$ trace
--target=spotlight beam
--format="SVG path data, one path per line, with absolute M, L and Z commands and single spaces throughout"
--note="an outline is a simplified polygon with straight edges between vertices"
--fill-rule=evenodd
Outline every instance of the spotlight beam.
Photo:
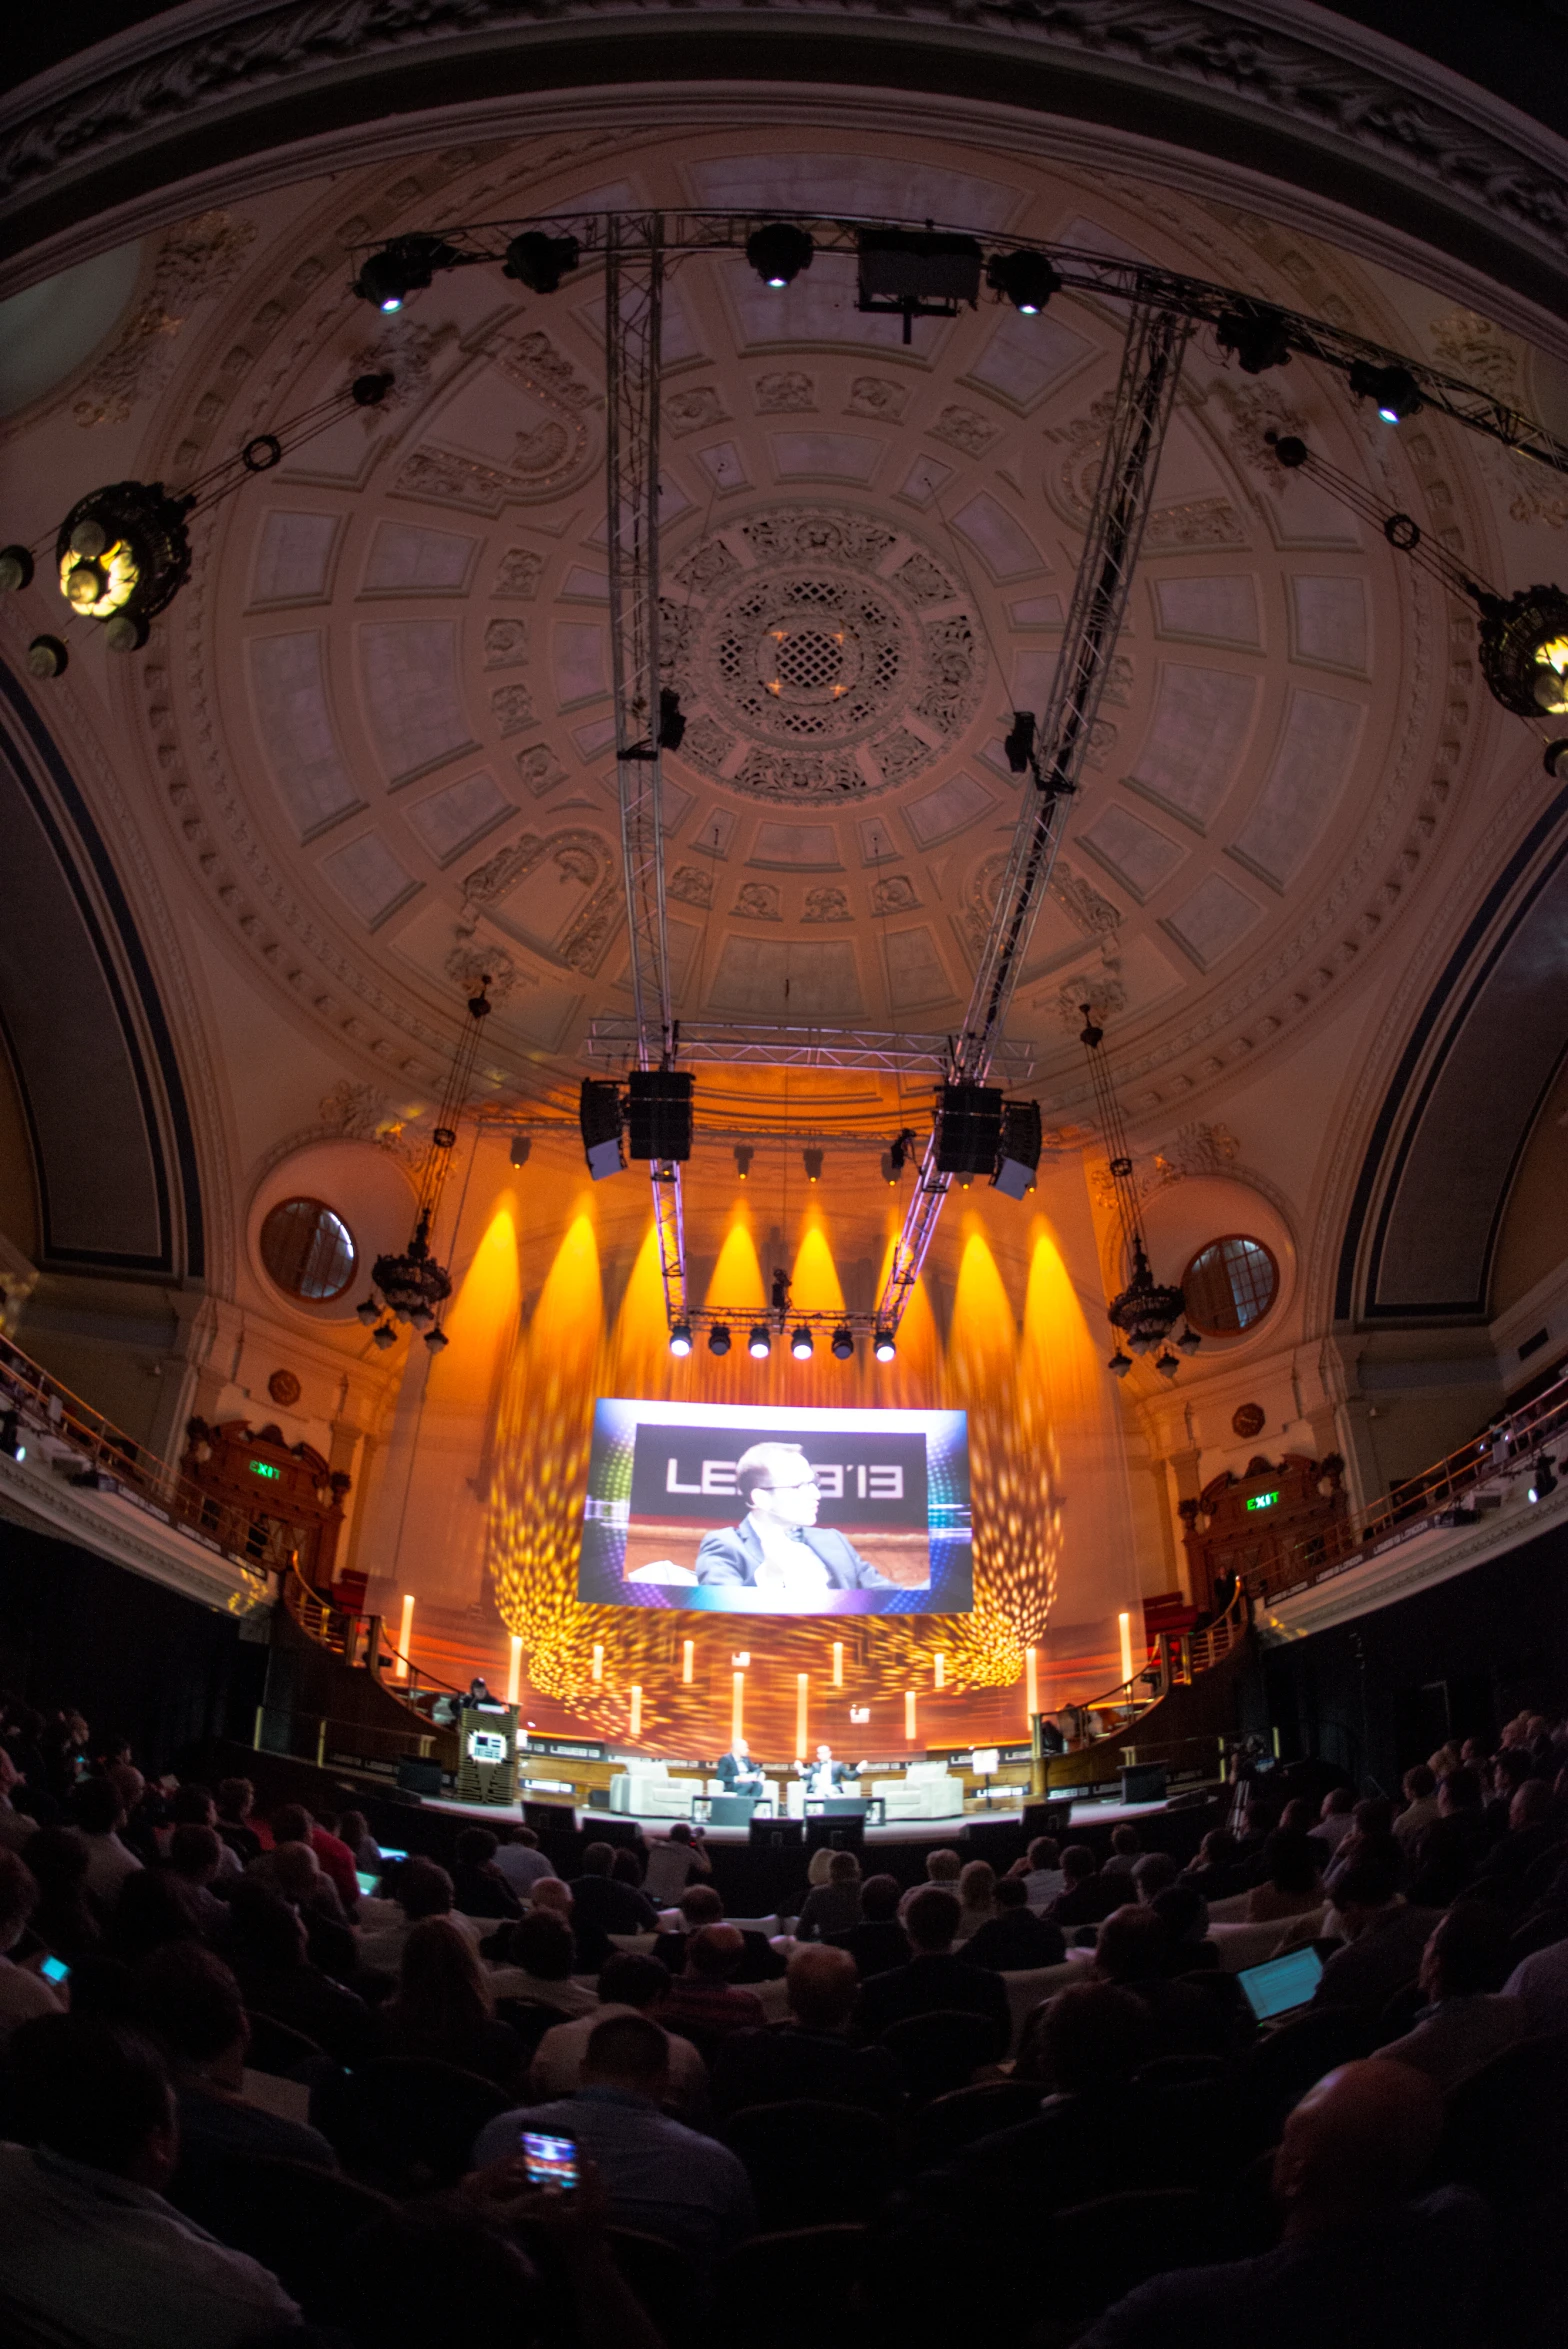
M 963 1029 L 953 1040 L 948 1082 L 983 1087 L 988 1076 L 1058 851 L 1067 806 L 1093 739 L 1093 728 L 1128 600 L 1191 323 L 1153 305 L 1133 309 L 1098 482 L 1049 701 L 1028 751 L 1033 790 L 1028 786 L 990 930 L 980 954 Z M 928 1141 L 876 1310 L 877 1325 L 895 1334 L 915 1288 L 952 1179 L 940 1166 L 939 1126 Z

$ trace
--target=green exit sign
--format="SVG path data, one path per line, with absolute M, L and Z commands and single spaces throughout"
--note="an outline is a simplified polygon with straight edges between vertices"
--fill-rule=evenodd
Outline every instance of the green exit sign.
M 253 1459 L 248 1464 L 251 1473 L 268 1480 L 281 1480 L 282 1470 L 278 1466 Z
M 1248 1497 L 1246 1501 L 1246 1510 L 1251 1511 L 1264 1510 L 1276 1505 L 1280 1498 L 1278 1490 L 1264 1494 Z

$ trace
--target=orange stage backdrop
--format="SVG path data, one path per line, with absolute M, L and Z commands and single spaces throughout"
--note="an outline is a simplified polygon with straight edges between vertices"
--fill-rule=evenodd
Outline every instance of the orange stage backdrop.
M 1086 1193 L 1078 1164 L 1042 1168 L 1041 1190 L 1021 1207 L 981 1189 L 953 1196 L 892 1364 L 833 1361 L 824 1343 L 801 1365 L 778 1337 L 765 1364 L 746 1354 L 744 1316 L 762 1312 L 771 1268 L 786 1262 L 803 1309 L 869 1305 L 899 1222 L 900 1197 L 876 1182 L 822 1188 L 787 1227 L 758 1192 L 705 1197 L 700 1171 L 688 1185 L 688 1238 L 707 1232 L 711 1254 L 692 1253 L 693 1295 L 738 1317 L 730 1355 L 669 1356 L 647 1187 L 637 1171 L 593 1187 L 565 1149 L 536 1153 L 519 1175 L 493 1140 L 481 1143 L 469 1185 L 450 1349 L 435 1361 L 414 1344 L 364 1515 L 357 1563 L 371 1575 L 369 1602 L 396 1623 L 404 1594 L 413 1595 L 415 1664 L 454 1681 L 478 1669 L 504 1687 L 511 1634 L 521 1639 L 523 1710 L 539 1729 L 580 1729 L 676 1756 L 714 1755 L 729 1741 L 738 1684 L 745 1734 L 770 1761 L 792 1756 L 802 1727 L 843 1751 L 890 1753 L 1026 1734 L 1028 1651 L 1043 1706 L 1097 1694 L 1120 1677 L 1117 1611 L 1139 1605 L 1120 1422 L 1102 1359 L 1103 1314 Z M 594 1402 L 600 1394 L 738 1404 L 951 1406 L 968 1411 L 975 1538 L 975 1610 L 955 1617 L 761 1618 L 580 1605 L 574 1593 Z

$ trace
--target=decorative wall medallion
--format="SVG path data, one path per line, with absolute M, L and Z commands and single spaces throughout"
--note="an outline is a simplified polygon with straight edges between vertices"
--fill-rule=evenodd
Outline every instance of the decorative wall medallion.
M 290 1408 L 299 1401 L 302 1390 L 298 1375 L 287 1369 L 279 1369 L 272 1373 L 268 1381 L 267 1391 L 270 1399 L 281 1408 Z
M 846 892 L 840 887 L 823 885 L 807 890 L 802 918 L 806 922 L 838 922 L 853 919 Z
M 759 413 L 787 413 L 810 412 L 816 405 L 814 378 L 807 374 L 795 371 L 780 371 L 761 376 L 756 383 L 756 399 Z
M 1263 1407 L 1254 1402 L 1249 1402 L 1238 1407 L 1232 1417 L 1232 1429 L 1236 1436 L 1243 1440 L 1251 1440 L 1261 1433 L 1266 1423 L 1266 1414 Z

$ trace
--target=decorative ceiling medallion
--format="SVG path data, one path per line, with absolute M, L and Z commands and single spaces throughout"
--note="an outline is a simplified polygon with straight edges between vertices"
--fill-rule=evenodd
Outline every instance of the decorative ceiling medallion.
M 708 777 L 753 797 L 789 801 L 868 796 L 921 773 L 950 749 L 975 715 L 985 669 L 963 585 L 936 557 L 897 530 L 845 509 L 772 509 L 755 515 L 698 546 L 674 572 L 686 600 L 666 606 L 668 672 L 689 717 L 681 756 Z

